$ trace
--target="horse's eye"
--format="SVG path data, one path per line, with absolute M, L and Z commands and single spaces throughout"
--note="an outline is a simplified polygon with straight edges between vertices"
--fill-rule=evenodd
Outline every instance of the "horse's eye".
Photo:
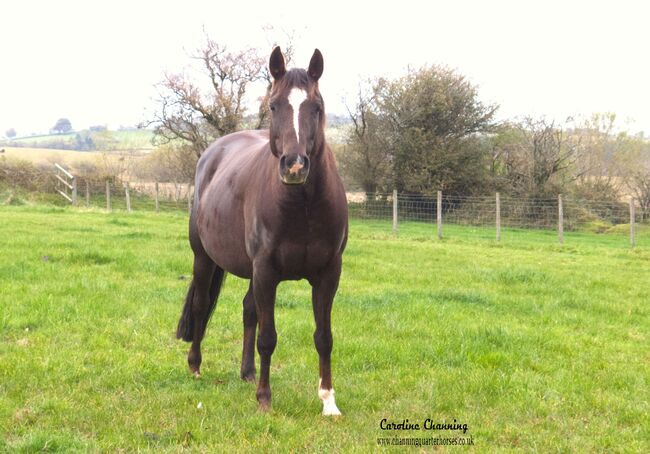
M 275 105 L 270 105 L 270 110 L 274 112 L 276 109 Z

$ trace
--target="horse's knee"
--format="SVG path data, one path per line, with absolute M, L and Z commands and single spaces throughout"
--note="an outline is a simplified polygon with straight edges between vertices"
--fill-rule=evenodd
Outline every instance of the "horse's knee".
M 276 347 L 277 341 L 277 334 L 274 330 L 270 331 L 264 330 L 265 331 L 260 330 L 257 341 L 257 348 L 260 355 L 271 355 Z
M 331 354 L 332 349 L 333 345 L 333 340 L 331 332 L 321 331 L 317 330 L 313 335 L 315 346 L 319 354 L 325 356 Z
M 253 326 L 257 324 L 257 317 L 256 312 L 254 306 L 252 307 L 248 307 L 245 303 L 243 311 L 243 322 L 244 326 Z

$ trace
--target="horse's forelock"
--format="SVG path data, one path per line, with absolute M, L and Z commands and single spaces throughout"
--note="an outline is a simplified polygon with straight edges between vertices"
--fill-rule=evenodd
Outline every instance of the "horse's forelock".
M 294 88 L 298 88 L 309 92 L 313 85 L 309 78 L 306 70 L 297 68 L 289 70 L 280 80 L 274 82 L 273 91 L 276 93 L 282 92 L 287 94 Z

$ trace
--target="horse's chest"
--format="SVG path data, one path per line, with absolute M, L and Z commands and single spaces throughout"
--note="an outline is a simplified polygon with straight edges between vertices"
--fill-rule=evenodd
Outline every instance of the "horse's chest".
M 335 247 L 327 241 L 322 239 L 313 239 L 309 241 L 297 239 L 288 239 L 278 243 L 274 249 L 273 256 L 274 265 L 285 279 L 296 279 L 305 278 L 325 268 L 331 260 L 335 252 Z

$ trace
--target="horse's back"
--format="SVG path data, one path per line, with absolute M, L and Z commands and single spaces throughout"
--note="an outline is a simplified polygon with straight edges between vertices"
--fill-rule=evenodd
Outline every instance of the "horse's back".
M 268 131 L 241 131 L 223 137 L 214 142 L 202 155 L 197 166 L 196 187 L 196 226 L 203 248 L 216 264 L 227 271 L 241 277 L 250 278 L 252 274 L 252 264 L 247 254 L 245 238 L 245 217 L 243 200 L 252 181 L 260 180 L 258 173 L 263 167 L 262 162 L 268 158 Z

